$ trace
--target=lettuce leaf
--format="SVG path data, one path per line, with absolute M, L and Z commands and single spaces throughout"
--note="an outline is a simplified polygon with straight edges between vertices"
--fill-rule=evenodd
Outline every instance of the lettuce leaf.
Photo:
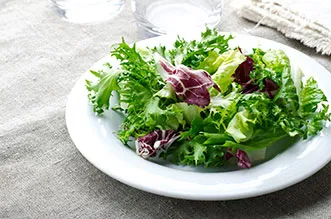
M 190 105 L 186 103 L 182 102 L 180 103 L 176 103 L 170 106 L 171 110 L 177 111 L 181 112 L 187 124 L 191 125 L 194 120 L 198 120 L 201 119 L 201 115 L 202 109 L 199 107 L 195 105 Z
M 199 136 L 194 139 L 189 141 L 183 141 L 171 152 L 172 156 L 172 162 L 177 164 L 188 165 L 202 165 L 206 167 L 218 167 L 223 165 L 224 161 L 224 148 L 214 145 L 210 145 L 208 146 L 202 143 Z
M 321 131 L 323 127 L 326 120 L 330 120 L 329 106 L 324 102 L 328 100 L 322 91 L 322 90 L 318 88 L 317 83 L 313 78 L 309 78 L 306 83 L 301 89 L 299 93 L 299 100 L 300 106 L 298 110 L 299 115 L 304 121 L 304 127 L 305 127 L 303 136 L 305 138 L 316 135 L 320 131 Z
M 234 78 L 232 76 L 235 72 L 239 65 L 245 61 L 246 60 L 246 56 L 242 54 L 238 49 L 235 50 L 230 50 L 226 52 L 225 52 L 217 58 L 217 65 L 219 62 L 219 66 L 216 72 L 212 76 L 212 80 L 219 86 L 222 93 L 225 93 L 228 89 L 229 85 L 233 82 Z
M 227 151 L 225 155 L 225 159 L 228 160 L 233 157 L 237 159 L 237 165 L 241 168 L 249 168 L 251 167 L 251 163 L 250 159 L 246 153 L 246 152 L 236 148 L 234 153 L 233 149 L 231 149 Z
M 186 66 L 190 67 L 194 69 L 199 69 L 198 67 L 208 56 L 210 51 L 214 51 L 220 54 L 228 50 L 229 46 L 228 45 L 228 41 L 232 39 L 232 36 L 225 36 L 218 33 L 216 29 L 212 29 L 206 28 L 206 31 L 201 33 L 201 39 L 197 40 L 187 41 L 183 38 L 178 37 L 174 44 L 174 49 L 167 50 L 164 46 L 155 47 L 151 50 L 154 52 L 158 52 L 162 56 L 175 65 L 182 64 Z
M 254 130 L 254 120 L 251 119 L 249 113 L 246 109 L 235 114 L 233 118 L 230 122 L 226 129 L 226 133 L 233 137 L 236 142 L 243 142 L 248 140 L 253 136 Z
M 113 91 L 117 91 L 121 89 L 120 88 L 118 84 L 118 78 L 121 72 L 111 69 L 111 65 L 107 65 L 109 69 L 107 70 L 109 71 L 103 70 L 95 71 L 91 70 L 90 72 L 98 79 L 94 82 L 89 80 L 86 80 L 86 87 L 89 92 L 88 97 L 93 107 L 94 113 L 95 111 L 98 115 L 109 109 L 109 102 Z
M 160 99 L 158 98 L 152 98 L 150 102 L 147 104 L 145 109 L 142 114 L 141 113 L 140 119 L 142 119 L 146 127 L 151 127 L 151 129 L 158 128 L 162 130 L 168 130 L 166 129 L 177 130 L 180 126 L 185 126 L 186 122 L 184 119 L 182 111 L 169 106 L 167 108 L 163 109 L 160 108 Z M 141 133 L 144 134 L 146 133 Z
M 283 72 L 284 69 L 289 67 L 290 65 L 290 61 L 289 59 L 283 50 L 269 50 L 263 55 L 262 59 L 266 66 L 266 67 L 271 69 L 275 72 Z
M 277 104 L 279 106 L 284 110 L 288 112 L 295 113 L 297 110 L 299 106 L 298 97 L 297 92 L 292 79 L 290 71 L 290 66 L 288 66 L 284 68 L 282 73 L 281 84 L 279 85 L 279 89 L 277 93 L 274 98 L 274 100 Z
M 218 68 L 222 61 L 223 60 L 219 59 L 220 56 L 218 52 L 214 50 L 210 51 L 209 50 L 208 56 L 199 64 L 198 69 L 203 69 L 207 71 L 208 73 L 213 74 L 217 71 Z
M 299 102 L 300 104 L 299 111 L 302 117 L 306 117 L 313 113 L 317 110 L 318 106 L 318 104 L 327 100 L 325 95 L 324 94 L 321 89 L 318 88 L 317 83 L 313 78 L 309 78 L 306 83 L 300 91 L 299 96 Z

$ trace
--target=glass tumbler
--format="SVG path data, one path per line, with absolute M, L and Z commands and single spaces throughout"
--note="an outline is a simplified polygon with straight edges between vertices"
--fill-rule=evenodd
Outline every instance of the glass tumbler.
M 91 23 L 108 20 L 113 18 L 121 12 L 125 3 L 125 0 L 50 0 L 57 12 L 65 19 L 71 22 L 76 23 Z
M 145 38 L 170 33 L 186 33 L 190 31 L 201 31 L 207 26 L 211 28 L 219 24 L 221 17 L 223 5 L 223 0 L 132 0 L 132 9 L 138 25 L 139 31 Z

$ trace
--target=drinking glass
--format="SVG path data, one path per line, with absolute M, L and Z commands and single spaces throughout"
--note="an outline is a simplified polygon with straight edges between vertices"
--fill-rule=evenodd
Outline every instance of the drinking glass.
M 137 22 L 138 27 L 142 30 L 145 37 L 149 37 L 157 35 L 161 35 L 169 33 L 186 33 L 190 31 L 200 31 L 207 26 L 211 28 L 219 24 L 221 17 L 223 4 L 223 0 L 132 0 L 132 9 Z
M 113 18 L 120 13 L 125 3 L 125 0 L 50 0 L 58 13 L 64 18 L 69 21 L 75 23 L 90 23 L 108 20 Z

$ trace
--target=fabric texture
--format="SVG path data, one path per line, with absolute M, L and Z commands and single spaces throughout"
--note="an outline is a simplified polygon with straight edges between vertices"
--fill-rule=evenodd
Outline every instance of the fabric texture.
M 46 0 L 0 0 L 0 146 L 0 218 L 136 218 L 141 219 L 158 218 L 255 218 L 331 218 L 331 163 L 313 176 L 287 189 L 259 197 L 240 200 L 207 202 L 182 200 L 164 197 L 137 190 L 121 183 L 104 174 L 87 161 L 78 151 L 68 135 L 65 123 L 65 109 L 66 101 L 71 89 L 80 76 L 95 62 L 109 53 L 109 47 L 112 43 L 119 42 L 123 35 L 129 43 L 140 40 L 128 1 L 123 12 L 113 20 L 96 24 L 72 24 L 60 18 Z M 288 39 L 275 30 L 261 26 L 249 32 L 254 35 L 271 39 L 293 47 L 310 56 L 331 71 L 331 61 L 329 56 L 323 56 L 295 40 Z M 222 23 L 219 27 L 220 30 L 244 33 L 246 29 L 252 29 L 255 24 L 237 16 L 234 0 L 225 4 Z
M 283 33 L 287 37 L 299 40 L 307 46 L 314 48 L 319 52 L 323 54 L 331 55 L 331 5 L 329 0 L 290 0 L 292 1 L 284 0 L 247 0 L 241 5 L 241 9 L 238 11 L 240 16 L 259 23 L 272 27 Z

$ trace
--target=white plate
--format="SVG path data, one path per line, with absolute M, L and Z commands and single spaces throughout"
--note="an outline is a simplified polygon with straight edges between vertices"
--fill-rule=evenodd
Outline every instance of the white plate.
M 158 164 L 142 159 L 120 142 L 114 134 L 117 130 L 122 120 L 120 115 L 112 111 L 107 112 L 103 117 L 96 117 L 88 103 L 87 94 L 84 81 L 88 73 L 85 73 L 75 85 L 69 97 L 66 110 L 66 119 L 68 131 L 79 151 L 93 164 L 102 171 L 114 178 L 133 187 L 156 194 L 178 198 L 197 200 L 222 200 L 237 199 L 256 196 L 276 191 L 292 185 L 312 175 L 328 163 L 331 159 L 331 152 L 329 143 L 331 139 L 331 129 L 328 127 L 323 130 L 321 134 L 308 141 L 301 141 L 295 144 L 285 151 L 269 161 L 249 169 L 226 172 L 204 172 L 199 169 L 195 170 Z M 290 47 L 268 40 L 256 37 L 236 34 L 235 40 L 232 41 L 232 45 L 237 45 L 246 50 L 259 46 L 263 49 L 283 49 L 290 58 L 292 63 L 298 63 L 306 75 L 313 75 L 320 87 L 325 93 L 328 99 L 331 100 L 331 76 L 329 72 L 315 61 L 302 53 Z M 175 38 L 171 36 L 164 36 L 139 42 L 140 46 L 152 46 L 162 44 L 171 45 Z M 108 58 L 104 58 L 95 64 L 91 69 L 99 69 Z

